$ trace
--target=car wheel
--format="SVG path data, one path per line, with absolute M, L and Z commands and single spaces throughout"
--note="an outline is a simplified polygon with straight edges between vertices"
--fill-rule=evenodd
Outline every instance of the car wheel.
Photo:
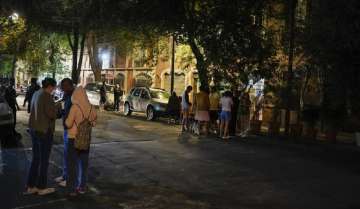
M 131 111 L 129 103 L 125 103 L 124 106 L 124 113 L 126 116 L 130 116 L 131 115 Z
M 147 115 L 146 113 L 147 117 L 147 121 L 148 119 L 150 121 L 155 119 L 156 118 L 156 114 L 154 108 L 150 106 L 150 107 L 147 108 L 147 113 L 146 111 Z

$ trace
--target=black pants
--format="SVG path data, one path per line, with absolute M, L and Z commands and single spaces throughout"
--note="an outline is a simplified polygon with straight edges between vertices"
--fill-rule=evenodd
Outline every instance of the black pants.
M 119 111 L 119 106 L 120 100 L 117 98 L 115 98 L 114 101 L 114 110 Z

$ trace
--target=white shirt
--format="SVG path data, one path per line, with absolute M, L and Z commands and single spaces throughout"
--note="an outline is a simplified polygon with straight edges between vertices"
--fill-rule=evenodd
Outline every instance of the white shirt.
M 231 113 L 231 108 L 233 104 L 233 101 L 231 97 L 222 97 L 220 101 L 220 106 L 221 104 L 222 111 L 230 111 Z

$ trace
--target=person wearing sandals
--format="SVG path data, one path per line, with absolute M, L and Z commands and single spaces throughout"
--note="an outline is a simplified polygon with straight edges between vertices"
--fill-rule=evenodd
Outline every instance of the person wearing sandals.
M 229 135 L 229 123 L 231 119 L 231 110 L 233 105 L 232 94 L 230 91 L 225 91 L 227 92 L 224 92 L 223 96 L 220 101 L 221 110 L 220 119 L 220 137 L 225 140 L 230 138 Z
M 66 187 L 67 185 L 68 195 L 71 197 L 75 197 L 78 193 L 83 194 L 86 190 L 87 177 L 87 173 L 89 156 L 89 150 L 77 150 L 75 147 L 75 139 L 78 132 L 78 125 L 87 118 L 90 121 L 92 126 L 95 126 L 97 114 L 96 115 L 96 110 L 90 103 L 87 96 L 86 92 L 83 87 L 79 86 L 74 91 L 71 98 L 72 104 L 69 114 L 65 122 L 65 124 L 68 129 L 68 146 L 67 167 L 68 171 L 67 182 Z M 77 177 L 80 173 L 80 182 L 77 183 Z M 81 164 L 78 166 L 78 162 Z
M 56 86 L 56 81 L 51 78 L 45 78 L 42 82 L 42 88 L 36 92 L 33 96 L 31 103 L 29 123 L 29 131 L 32 141 L 32 153 L 33 155 L 29 172 L 26 194 L 31 194 L 46 195 L 55 192 L 55 188 L 47 188 L 47 176 L 49 161 L 53 140 L 53 136 L 55 129 L 55 121 L 61 106 L 56 105 L 51 95 Z

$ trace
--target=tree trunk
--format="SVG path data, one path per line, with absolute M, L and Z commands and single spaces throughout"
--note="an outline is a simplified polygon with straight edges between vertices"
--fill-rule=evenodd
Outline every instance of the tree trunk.
M 80 78 L 80 75 L 82 67 L 83 57 L 85 45 L 86 35 L 86 33 L 83 33 L 81 36 L 80 48 L 80 52 L 79 57 L 77 69 L 77 78 Z
M 196 67 L 198 71 L 200 83 L 202 87 L 208 87 L 209 85 L 208 70 L 208 66 L 205 61 L 204 55 L 202 54 L 193 37 L 188 38 L 188 42 L 195 56 L 196 60 Z
M 16 52 L 13 56 L 12 65 L 12 73 L 11 77 L 14 79 L 15 79 L 16 73 L 16 67 L 17 57 Z
M 101 82 L 101 77 L 102 65 L 101 61 L 99 57 L 97 45 L 96 40 L 96 34 L 93 32 L 89 32 L 87 39 L 87 49 L 88 51 L 91 68 L 93 72 L 94 76 L 96 82 Z
M 287 136 L 289 135 L 290 125 L 290 112 L 292 100 L 293 94 L 292 96 L 293 80 L 293 65 L 295 38 L 295 11 L 297 3 L 297 0 L 290 0 L 289 5 L 289 34 L 290 32 L 289 41 L 289 50 L 288 63 L 287 84 L 287 91 L 286 89 L 287 97 L 287 101 L 285 117 L 285 135 Z
M 76 84 L 78 83 L 78 74 L 77 70 L 78 62 L 78 57 L 79 39 L 79 33 L 78 29 L 74 29 L 73 33 L 74 34 L 70 35 L 68 33 L 68 38 L 69 44 L 71 48 L 72 52 L 72 74 L 71 72 L 73 82 Z M 70 36 L 73 36 L 73 40 L 72 41 L 72 37 Z

